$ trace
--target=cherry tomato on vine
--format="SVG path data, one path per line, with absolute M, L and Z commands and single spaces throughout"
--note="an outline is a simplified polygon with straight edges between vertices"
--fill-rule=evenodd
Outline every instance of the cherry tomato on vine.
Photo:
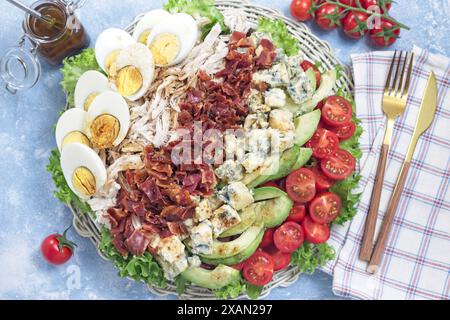
M 373 43 L 377 46 L 384 47 L 392 45 L 399 38 L 400 32 L 400 27 L 394 23 L 385 19 L 381 19 L 381 25 L 377 28 L 370 30 L 370 36 Z
M 353 7 L 357 7 L 357 0 L 339 0 L 339 2 L 345 5 Z
M 294 0 L 291 2 L 290 9 L 291 15 L 296 19 L 303 22 L 307 21 L 311 19 L 312 19 L 311 9 L 313 5 L 313 0 Z
M 380 9 L 381 13 L 384 13 L 382 3 L 384 3 L 387 11 L 389 11 L 391 7 L 392 3 L 392 0 L 360 0 L 361 4 L 364 7 L 362 8 L 368 9 L 373 6 L 378 6 Z
M 50 263 L 55 265 L 59 265 L 63 264 L 69 260 L 73 254 L 74 248 L 77 245 L 66 238 L 66 234 L 68 230 L 67 228 L 62 235 L 58 234 L 53 234 L 46 237 L 43 241 L 41 245 L 41 252 L 46 261 Z
M 349 37 L 353 39 L 359 39 L 366 35 L 368 31 L 367 23 L 365 22 L 369 19 L 369 15 L 365 13 L 356 11 L 351 11 L 346 14 L 342 22 L 343 26 L 343 30 L 345 34 Z
M 328 30 L 332 30 L 341 25 L 340 19 L 341 17 L 341 13 L 343 9 L 337 5 L 327 3 L 322 5 L 316 10 L 315 15 L 315 20 L 318 26 L 323 29 Z

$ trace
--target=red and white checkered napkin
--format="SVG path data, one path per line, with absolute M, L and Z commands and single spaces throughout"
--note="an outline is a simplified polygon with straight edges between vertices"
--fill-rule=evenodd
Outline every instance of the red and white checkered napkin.
M 352 222 L 342 227 L 333 228 L 331 243 L 337 249 L 337 259 L 327 265 L 324 270 L 334 275 L 333 288 L 335 294 L 364 299 L 450 299 L 450 193 L 449 189 L 450 163 L 450 60 L 442 56 L 430 54 L 425 50 L 415 47 L 413 51 L 415 55 L 410 94 L 405 112 L 396 122 L 391 150 L 388 160 L 376 231 L 377 235 L 411 138 L 419 108 L 430 71 L 434 70 L 438 81 L 438 106 L 434 121 L 430 129 L 423 134 L 418 143 L 398 208 L 385 253 L 377 275 L 371 275 L 365 272 L 367 263 L 358 259 L 365 219 L 369 207 L 378 159 L 384 134 L 385 119 L 381 107 L 382 94 L 393 52 L 375 52 L 364 54 L 352 55 L 355 84 L 355 95 L 358 117 L 362 120 L 364 131 L 361 141 L 364 156 L 360 164 L 362 177 L 360 192 L 363 192 L 357 215 Z

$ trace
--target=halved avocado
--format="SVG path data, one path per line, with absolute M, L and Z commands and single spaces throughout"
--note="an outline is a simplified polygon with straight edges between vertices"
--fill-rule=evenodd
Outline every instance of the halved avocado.
M 321 111 L 318 109 L 316 110 L 301 116 L 294 119 L 295 129 L 295 143 L 300 146 L 302 146 L 310 140 L 316 130 L 321 118 Z
M 283 152 L 278 162 L 274 162 L 271 168 L 272 171 L 268 174 L 264 172 L 255 179 L 246 185 L 249 188 L 254 188 L 266 182 L 276 180 L 281 178 L 285 176 L 289 173 L 296 162 L 300 151 L 300 147 L 298 145 L 294 145 L 293 147 Z
M 286 195 L 286 193 L 282 190 L 278 188 L 274 187 L 261 187 L 259 188 L 253 189 L 253 197 L 255 202 L 272 199 L 275 198 Z
M 220 236 L 221 238 L 226 237 L 232 236 L 240 234 L 244 232 L 251 226 L 255 223 L 257 215 L 256 216 L 255 208 L 256 204 L 254 203 L 249 206 L 241 210 L 240 215 L 241 220 L 238 224 L 227 230 L 223 232 Z
M 257 237 L 259 233 L 264 231 L 264 223 L 256 223 L 243 232 L 239 237 L 234 240 L 227 242 L 223 242 L 216 240 L 213 241 L 212 249 L 212 253 L 207 255 L 203 254 L 198 255 L 202 258 L 213 259 L 220 259 L 230 257 L 236 255 L 240 253 L 250 246 L 251 244 Z
M 238 254 L 230 257 L 224 258 L 214 259 L 210 259 L 202 257 L 201 259 L 204 263 L 212 265 L 218 265 L 222 264 L 227 265 L 233 265 L 241 262 L 244 261 L 250 257 L 257 249 L 262 240 L 265 231 L 264 227 L 261 231 L 250 245 L 244 250 Z
M 296 162 L 292 168 L 291 172 L 296 170 L 304 166 L 310 159 L 312 155 L 312 149 L 310 148 L 300 148 L 300 152 Z
M 256 203 L 259 205 L 258 212 L 258 219 L 262 219 L 266 228 L 272 228 L 279 225 L 285 221 L 289 214 L 293 206 L 292 200 L 286 195 L 280 197 Z
M 190 268 L 181 273 L 181 276 L 188 281 L 194 284 L 204 288 L 213 289 L 211 290 L 219 289 L 241 279 L 240 271 L 222 264 L 217 266 L 214 270 L 208 270 L 200 267 Z

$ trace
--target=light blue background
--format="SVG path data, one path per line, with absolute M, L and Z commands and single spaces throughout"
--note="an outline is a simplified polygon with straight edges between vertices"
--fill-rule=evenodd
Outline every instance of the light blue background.
M 75 255 L 67 265 L 55 267 L 49 265 L 40 257 L 39 244 L 46 235 L 56 231 L 61 231 L 71 224 L 72 214 L 52 196 L 53 186 L 50 176 L 45 170 L 50 150 L 55 146 L 52 128 L 65 101 L 59 85 L 61 76 L 57 69 L 43 64 L 43 74 L 39 83 L 32 89 L 13 96 L 6 92 L 1 81 L 0 97 L 0 299 L 158 299 L 149 293 L 144 285 L 119 278 L 111 263 L 102 260 L 89 240 L 80 237 L 70 230 L 69 235 L 78 245 Z M 413 31 L 405 32 L 393 48 L 409 50 L 414 44 L 448 56 L 450 52 L 450 0 L 397 0 L 391 11 L 393 16 L 410 26 Z M 113 26 L 122 28 L 128 25 L 137 14 L 161 6 L 162 0 L 120 0 L 94 1 L 90 0 L 80 12 L 81 18 L 93 40 L 105 28 Z M 312 276 L 302 275 L 297 283 L 286 289 L 275 289 L 269 297 L 275 299 L 335 299 L 331 289 L 332 281 L 331 276 L 318 272 Z M 1 0 L 0 7 L 2 22 L 0 34 L 0 54 L 16 43 L 21 34 L 20 25 L 23 15 L 18 10 Z M 354 41 L 345 38 L 338 30 L 328 33 L 318 30 L 313 24 L 309 24 L 315 33 L 332 44 L 336 53 L 344 63 L 349 63 L 349 54 L 374 50 L 366 40 Z M 290 1 L 257 0 L 253 2 L 273 6 L 288 15 Z M 79 270 L 81 277 L 79 289 L 71 289 L 67 286 L 68 274 Z

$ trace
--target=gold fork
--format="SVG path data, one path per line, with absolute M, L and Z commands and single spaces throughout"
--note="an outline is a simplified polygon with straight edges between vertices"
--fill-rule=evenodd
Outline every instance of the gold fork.
M 364 261 L 369 261 L 371 257 L 375 228 L 384 179 L 386 165 L 391 143 L 395 119 L 401 115 L 405 109 L 408 97 L 408 92 L 410 83 L 414 53 L 409 54 L 407 52 L 402 60 L 403 52 L 401 52 L 397 61 L 397 51 L 395 51 L 391 64 L 385 86 L 382 103 L 383 111 L 387 117 L 387 124 L 383 143 L 380 154 L 370 206 L 368 214 L 366 218 L 365 228 L 359 258 Z M 406 72 L 406 66 L 409 64 L 408 70 Z M 402 71 L 399 70 L 402 65 Z M 408 56 L 410 57 L 408 64 Z M 394 67 L 395 71 L 393 75 Z

